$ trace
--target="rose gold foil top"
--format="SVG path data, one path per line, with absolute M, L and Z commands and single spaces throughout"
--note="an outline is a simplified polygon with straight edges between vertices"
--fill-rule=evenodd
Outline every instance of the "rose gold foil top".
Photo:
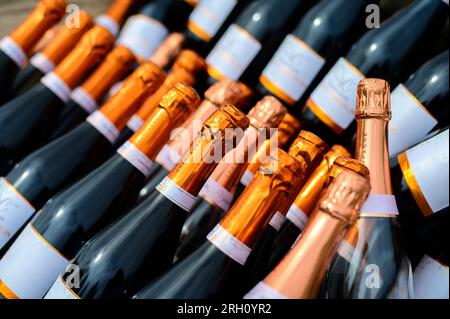
M 66 25 L 64 25 L 42 52 L 44 55 L 56 65 L 60 63 L 63 58 L 74 48 L 85 32 L 87 32 L 93 25 L 92 19 L 85 11 L 81 10 L 79 17 L 79 27 L 74 28 L 70 28 Z
M 245 84 L 228 79 L 223 79 L 210 87 L 205 93 L 205 99 L 216 105 L 218 107 L 225 104 L 231 104 L 240 109 L 247 105 L 253 94 L 252 90 L 245 85 Z
M 145 121 L 157 108 L 162 97 L 174 87 L 178 82 L 183 82 L 189 85 L 195 85 L 195 78 L 189 73 L 183 69 L 179 69 L 173 71 L 168 75 L 163 84 L 156 92 L 147 99 L 139 110 L 136 114 L 139 118 Z
M 235 128 L 246 129 L 249 125 L 249 120 L 243 113 L 231 105 L 225 105 L 208 118 L 204 124 L 201 134 L 197 140 L 192 144 L 189 156 L 181 162 L 169 173 L 168 177 L 179 186 L 196 197 L 210 175 L 225 154 L 226 144 L 239 142 L 237 135 L 233 133 Z
M 254 108 L 252 108 L 248 114 L 250 120 L 250 124 L 258 128 L 265 128 L 269 129 L 278 127 L 287 111 L 287 109 L 275 98 L 270 96 L 266 96 L 256 104 Z
M 137 1 L 135 0 L 115 0 L 111 6 L 110 6 L 106 12 L 106 15 L 113 19 L 119 26 L 122 25 L 130 11 L 131 11 L 132 7 Z
M 367 179 L 356 173 L 349 171 L 343 171 L 333 182 L 327 190 L 301 237 L 289 252 L 268 276 L 264 279 L 264 283 L 287 298 L 294 299 L 305 299 L 316 298 L 319 292 L 321 284 L 327 268 L 336 251 L 338 245 L 350 226 L 356 221 L 360 209 L 367 197 L 370 187 Z
M 335 160 L 337 158 L 341 156 L 350 156 L 350 153 L 343 147 L 339 145 L 334 145 L 328 153 L 324 157 L 324 158 L 320 164 L 313 172 L 295 199 L 293 204 L 300 208 L 308 217 L 312 212 L 319 198 L 328 179 L 328 175 Z
M 106 55 L 112 47 L 114 43 L 114 37 L 105 29 L 96 25 L 86 33 L 82 38 L 80 42 L 64 59 L 56 68 L 54 71 L 70 88 L 75 88 L 82 79 L 86 76 L 87 72 L 98 64 Z
M 136 61 L 136 59 L 132 52 L 128 48 L 119 45 L 108 54 L 105 60 L 83 84 L 82 87 L 96 102 L 100 101 L 106 94 L 110 88 L 128 72 Z
M 45 33 L 48 30 L 60 20 L 65 13 L 66 3 L 64 0 L 41 0 L 37 5 L 33 11 L 20 26 L 13 31 L 9 36 L 28 54 L 30 54 L 33 48 Z
M 142 104 L 145 99 L 159 88 L 164 80 L 165 74 L 160 68 L 150 62 L 146 62 L 139 67 L 134 73 L 127 78 L 117 93 L 112 96 L 99 110 L 115 125 L 118 130 L 122 130 L 129 119 Z
M 298 120 L 293 116 L 289 113 L 286 113 L 283 118 L 283 119 L 278 128 L 278 134 L 277 132 L 279 146 L 282 148 L 283 147 L 298 133 L 301 127 L 300 121 Z
M 379 118 L 388 121 L 392 118 L 390 103 L 390 87 L 387 81 L 379 79 L 369 78 L 361 81 L 358 86 L 357 93 L 357 107 L 355 115 L 357 120 L 367 118 Z
M 158 108 L 139 130 L 133 136 L 129 141 L 134 145 L 149 158 L 153 160 L 169 138 L 172 130 L 180 124 L 200 103 L 200 98 L 195 90 L 191 87 L 183 83 L 177 83 L 168 93 L 164 95 L 159 104 Z
M 329 178 L 334 179 L 345 170 L 349 170 L 359 174 L 365 178 L 369 178 L 370 173 L 367 167 L 359 161 L 351 158 L 340 156 L 335 159 L 331 168 L 329 172 Z M 331 183 L 331 180 L 327 183 L 327 184 Z
M 164 41 L 156 51 L 151 58 L 150 61 L 162 68 L 168 67 L 171 62 L 178 56 L 181 50 L 185 40 L 185 35 L 181 33 L 170 33 Z
M 272 217 L 277 211 L 281 203 L 290 200 L 292 188 L 296 186 L 301 178 L 299 173 L 301 170 L 301 165 L 298 161 L 281 149 L 276 149 L 274 158 L 263 165 L 258 171 L 255 177 L 245 189 L 242 194 L 228 212 L 220 224 L 224 228 L 231 234 L 248 247 L 253 248 L 257 241 L 260 237 Z
M 189 72 L 194 76 L 206 70 L 206 61 L 198 54 L 192 50 L 182 50 L 172 67 L 172 69 L 176 69 L 181 68 Z

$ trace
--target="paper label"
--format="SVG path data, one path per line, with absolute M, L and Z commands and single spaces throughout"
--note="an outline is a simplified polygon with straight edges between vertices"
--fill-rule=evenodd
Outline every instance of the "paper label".
M 161 44 L 168 34 L 168 29 L 163 24 L 156 20 L 144 15 L 136 15 L 129 18 L 124 26 L 120 35 L 117 41 L 117 44 L 126 46 L 129 49 L 138 57 L 143 60 L 149 60 L 153 54 Z
M 391 93 L 392 114 L 392 118 L 389 124 L 389 149 L 390 155 L 396 154 L 404 150 L 418 142 L 430 132 L 438 123 L 438 122 L 426 109 L 412 94 L 404 85 L 400 85 Z
M 155 188 L 167 198 L 180 207 L 186 211 L 189 212 L 193 206 L 196 200 L 196 197 L 186 191 L 171 180 L 166 176 L 163 181 Z
M 181 161 L 181 157 L 176 150 L 172 149 L 169 145 L 166 144 L 159 153 L 155 160 L 156 162 L 162 166 L 167 170 L 170 171 Z
M 340 58 L 313 92 L 310 97 L 307 103 L 308 107 L 328 126 L 338 133 L 342 133 L 353 122 L 356 106 L 357 89 L 359 82 L 365 78 L 363 74 L 356 69 L 353 65 L 344 58 Z
M 306 90 L 310 85 L 325 63 L 325 59 L 321 57 L 318 53 L 297 37 L 293 35 L 288 35 L 278 50 L 264 70 L 262 75 L 260 81 L 267 89 L 289 104 L 293 104 L 301 98 Z
M 269 224 L 271 226 L 276 230 L 279 231 L 286 220 L 286 217 L 282 214 L 280 212 L 276 212 L 270 221 Z
M 74 300 L 81 299 L 78 295 L 69 288 L 62 277 L 63 276 L 59 276 L 45 296 L 44 299 L 65 299 Z
M 251 181 L 253 179 L 254 175 L 251 171 L 247 170 L 246 170 L 242 176 L 240 181 L 243 186 L 247 186 Z
M 17 296 L 22 299 L 41 299 L 53 283 L 56 277 L 63 272 L 70 262 L 63 256 L 38 233 L 31 224 L 28 224 L 21 234 L 0 261 L 0 280 Z
M 200 0 L 199 3 L 191 14 L 189 18 L 188 26 L 189 30 L 205 41 L 210 41 L 214 37 L 237 3 L 237 0 Z
M 211 52 L 207 57 L 208 71 L 210 75 L 218 79 L 226 77 L 237 81 L 256 56 L 262 47 L 260 42 L 249 33 L 237 25 L 231 25 Z
M 304 213 L 302 209 L 297 206 L 298 205 L 293 204 L 289 209 L 286 218 L 296 226 L 299 230 L 303 230 L 306 225 L 308 221 L 308 216 Z
M 89 114 L 93 113 L 94 111 L 98 109 L 98 105 L 94 98 L 87 92 L 81 87 L 78 87 L 78 88 L 74 90 L 70 98 L 74 101 L 85 110 Z
M 134 114 L 130 119 L 127 124 L 127 127 L 133 131 L 134 132 L 136 132 L 144 125 L 145 121 L 141 119 L 138 115 Z
M 29 219 L 34 214 L 35 210 L 33 206 L 21 195 L 17 192 L 9 182 L 4 178 L 0 178 L 0 248 L 2 248 L 11 238 Z
M 251 248 L 247 246 L 231 234 L 219 224 L 208 234 L 207 238 L 211 243 L 228 256 L 235 261 L 244 266 L 251 252 Z
M 437 212 L 449 206 L 449 132 L 447 130 L 399 155 L 398 159 L 403 174 L 412 194 L 423 213 L 427 215 Z
M 0 42 L 0 50 L 4 52 L 7 56 L 15 62 L 17 66 L 21 67 L 20 68 L 24 67 L 27 62 L 27 56 L 23 49 L 11 38 L 9 37 L 4 37 Z
M 449 299 L 449 271 L 448 266 L 446 266 L 426 255 L 425 255 L 420 262 L 414 271 L 413 277 L 414 287 L 414 299 Z
M 274 289 L 262 281 L 260 281 L 251 291 L 244 296 L 244 299 L 290 299 L 285 296 Z
M 55 65 L 47 56 L 42 53 L 37 53 L 30 59 L 30 63 L 44 74 L 46 74 L 54 70 L 55 66 Z
M 363 205 L 360 212 L 360 217 L 397 217 L 398 213 L 398 209 L 394 195 L 378 194 L 369 194 L 368 198 Z
M 99 16 L 95 19 L 95 24 L 103 27 L 109 31 L 113 36 L 117 36 L 118 33 L 120 28 L 116 21 L 109 16 L 104 14 Z
M 148 177 L 150 173 L 150 169 L 153 164 L 153 162 L 141 151 L 134 145 L 128 141 L 127 141 L 116 151 L 142 173 L 147 177 Z
M 211 178 L 209 178 L 205 184 L 200 192 L 199 196 L 200 196 L 208 201 L 213 203 L 219 207 L 225 212 L 227 212 L 231 205 L 233 198 L 233 194 L 221 185 Z
M 94 127 L 103 135 L 113 144 L 117 139 L 118 138 L 120 133 L 119 131 L 111 121 L 100 111 L 96 111 L 90 115 L 87 119 L 86 121 L 92 125 Z
M 47 74 L 41 79 L 41 83 L 43 84 L 49 89 L 56 95 L 60 98 L 59 99 L 65 103 L 67 103 L 70 98 L 71 92 L 72 92 L 70 87 L 55 73 L 51 72 Z

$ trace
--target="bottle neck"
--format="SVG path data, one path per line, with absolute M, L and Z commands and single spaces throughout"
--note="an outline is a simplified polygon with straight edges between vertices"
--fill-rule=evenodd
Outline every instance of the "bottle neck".
M 357 129 L 356 152 L 355 158 L 364 164 L 370 170 L 371 194 L 389 195 L 393 195 L 390 174 L 388 144 L 387 137 L 388 121 L 380 119 L 371 118 L 369 119 L 362 119 L 357 121 Z
M 325 212 L 319 210 L 314 215 L 302 234 L 301 240 L 296 243 L 288 254 L 274 270 L 265 278 L 263 282 L 287 298 L 294 299 L 306 299 L 317 298 L 324 275 L 338 244 L 343 237 L 347 224 Z
M 109 7 L 106 13 L 106 15 L 112 19 L 119 25 L 123 24 L 127 16 L 130 11 L 132 6 L 134 5 L 136 1 L 134 0 L 115 0 L 113 4 Z

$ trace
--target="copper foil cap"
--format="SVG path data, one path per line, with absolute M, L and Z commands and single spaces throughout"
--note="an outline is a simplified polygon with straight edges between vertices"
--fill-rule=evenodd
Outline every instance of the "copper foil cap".
M 122 25 L 127 16 L 127 15 L 130 11 L 131 7 L 138 1 L 134 0 L 114 0 L 113 4 L 107 9 L 106 14 L 108 16 L 114 20 L 118 25 Z
M 201 100 L 197 92 L 193 88 L 188 85 L 184 83 L 180 82 L 175 85 L 168 93 L 163 96 L 159 104 L 162 108 L 166 109 L 179 108 L 186 109 L 186 115 L 194 111 L 196 107 L 200 104 Z
M 150 60 L 152 62 L 162 68 L 166 68 L 179 54 L 185 40 L 185 35 L 181 33 L 170 33 L 153 55 Z
M 357 91 L 357 104 L 355 116 L 357 120 L 367 118 L 379 118 L 388 121 L 392 118 L 390 102 L 390 87 L 388 82 L 381 79 L 370 78 L 360 81 Z
M 80 10 L 79 27 L 75 28 L 70 28 L 64 25 L 54 38 L 49 44 L 42 52 L 45 56 L 51 60 L 54 64 L 58 64 L 75 46 L 81 38 L 85 32 L 87 32 L 93 25 L 92 19 L 86 11 Z
M 301 126 L 300 121 L 295 118 L 294 116 L 289 113 L 286 113 L 278 127 L 278 142 L 280 147 L 282 147 L 288 143 L 298 132 L 299 131 Z
M 35 45 L 48 29 L 49 29 L 61 19 L 65 13 L 66 3 L 64 0 L 41 0 L 37 5 L 33 11 L 20 26 L 13 31 L 10 36 L 25 52 L 29 54 Z
M 78 84 L 90 69 L 100 62 L 103 57 L 107 54 L 112 47 L 115 40 L 113 36 L 105 29 L 103 27 L 95 26 L 84 35 L 79 43 L 71 52 L 56 68 L 54 72 L 70 87 L 73 88 Z
M 370 183 L 368 178 L 349 170 L 345 170 L 340 174 L 339 174 L 329 186 L 324 195 L 319 205 L 320 210 L 329 214 L 335 218 L 341 220 L 349 225 L 353 225 L 357 220 L 360 210 L 370 191 Z
M 204 124 L 204 129 L 215 131 L 219 130 L 222 131 L 228 128 L 240 128 L 244 130 L 247 129 L 250 123 L 248 117 L 239 110 L 232 105 L 228 104 L 223 106 L 206 120 Z
M 362 163 L 361 162 L 351 158 L 347 157 L 340 156 L 335 159 L 331 168 L 329 175 L 333 178 L 337 177 L 340 174 L 345 170 L 353 171 L 354 172 L 366 178 L 369 178 L 370 174 L 370 172 L 368 168 Z
M 227 104 L 231 104 L 240 109 L 242 109 L 249 101 L 253 93 L 247 86 L 241 83 L 234 81 L 230 79 L 223 79 L 210 87 L 205 93 L 205 97 L 207 100 L 220 107 L 222 105 Z
M 198 54 L 192 50 L 182 50 L 172 67 L 172 69 L 182 68 L 186 70 L 192 74 L 195 75 L 202 72 L 206 69 L 206 61 Z
M 287 110 L 276 98 L 270 96 L 266 96 L 261 100 L 252 108 L 248 114 L 249 119 L 251 125 L 257 128 L 266 128 L 268 129 L 273 128 L 277 128 L 286 114 Z

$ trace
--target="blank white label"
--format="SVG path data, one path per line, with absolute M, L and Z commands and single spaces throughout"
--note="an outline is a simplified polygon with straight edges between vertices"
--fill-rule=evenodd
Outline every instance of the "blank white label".
M 378 194 L 369 194 L 368 198 L 364 203 L 361 209 L 360 215 L 370 217 L 394 217 L 398 215 L 398 210 L 395 197 L 394 195 Z
M 165 168 L 166 170 L 170 171 L 181 161 L 181 157 L 178 152 L 168 145 L 166 144 L 159 153 L 155 161 Z
M 104 14 L 99 16 L 95 19 L 95 23 L 98 25 L 103 27 L 109 31 L 110 31 L 113 36 L 117 36 L 117 35 L 119 31 L 119 26 L 117 23 L 117 22 L 107 15 Z
M 41 79 L 41 83 L 43 84 L 57 96 L 59 97 L 59 99 L 65 103 L 67 103 L 70 98 L 72 92 L 70 87 L 55 73 L 51 72 L 47 74 Z
M 303 211 L 303 210 L 296 205 L 292 204 L 287 213 L 286 218 L 296 226 L 299 230 L 303 230 L 306 225 L 308 221 L 308 217 Z
M 71 95 L 71 99 L 77 103 L 80 106 L 89 114 L 93 113 L 94 111 L 98 109 L 98 105 L 94 98 L 87 92 L 81 87 L 76 88 Z
M 405 86 L 400 84 L 392 93 L 391 97 L 392 111 L 392 118 L 389 124 L 389 151 L 390 155 L 396 154 L 406 149 L 412 145 L 418 142 L 436 126 L 438 122 L 411 93 Z
M 276 212 L 271 219 L 269 223 L 269 225 L 273 227 L 276 231 L 279 231 L 284 223 L 286 219 L 284 215 L 279 212 Z
M 449 299 L 449 269 L 435 260 L 426 255 L 425 255 L 416 268 L 413 275 L 414 283 L 414 299 Z
M 262 47 L 260 42 L 249 33 L 237 25 L 231 25 L 208 56 L 206 61 L 209 67 L 211 67 L 223 77 L 227 77 L 233 80 L 238 80 L 256 56 Z
M 118 149 L 117 152 L 143 174 L 147 177 L 149 176 L 150 169 L 153 163 L 145 154 L 134 145 L 128 141 Z
M 113 144 L 117 139 L 118 138 L 120 133 L 119 131 L 111 121 L 100 111 L 96 111 L 88 117 L 86 121 L 92 125 L 94 127 L 103 135 Z
M 127 124 L 127 127 L 133 131 L 134 132 L 136 132 L 144 125 L 145 121 L 140 118 L 137 114 L 134 114 L 130 119 Z
M 225 254 L 240 264 L 244 266 L 251 252 L 251 248 L 247 246 L 231 234 L 219 224 L 208 234 L 207 238 L 210 242 Z
M 46 74 L 54 70 L 55 66 L 55 65 L 47 56 L 42 53 L 37 53 L 30 59 L 30 63 L 44 74 Z
M 165 177 L 163 181 L 156 187 L 157 190 L 171 201 L 186 211 L 189 212 L 196 201 L 196 197 L 186 191 L 174 182 L 169 178 Z
M 22 299 L 41 299 L 54 282 L 55 278 L 64 271 L 70 261 L 65 258 L 41 236 L 37 232 L 29 223 L 21 234 L 0 261 L 0 280 L 4 282 L 13 293 Z
M 24 67 L 27 61 L 27 56 L 25 52 L 23 50 L 12 38 L 8 37 L 4 37 L 0 42 L 0 50 L 2 51 L 11 59 L 17 64 L 17 66 L 21 68 Z
M 62 299 L 75 300 L 80 299 L 66 284 L 63 279 L 62 276 L 59 276 L 51 287 L 47 294 L 46 294 L 44 299 L 59 299 L 64 300 Z
M 219 207 L 225 212 L 227 212 L 230 206 L 233 199 L 233 194 L 221 185 L 211 178 L 209 178 L 205 184 L 200 192 L 199 196 L 204 198 L 209 201 L 210 201 Z
M 33 215 L 35 211 L 34 207 L 10 185 L 5 178 L 0 178 L 0 248 L 2 248 L 11 238 L 29 219 Z

